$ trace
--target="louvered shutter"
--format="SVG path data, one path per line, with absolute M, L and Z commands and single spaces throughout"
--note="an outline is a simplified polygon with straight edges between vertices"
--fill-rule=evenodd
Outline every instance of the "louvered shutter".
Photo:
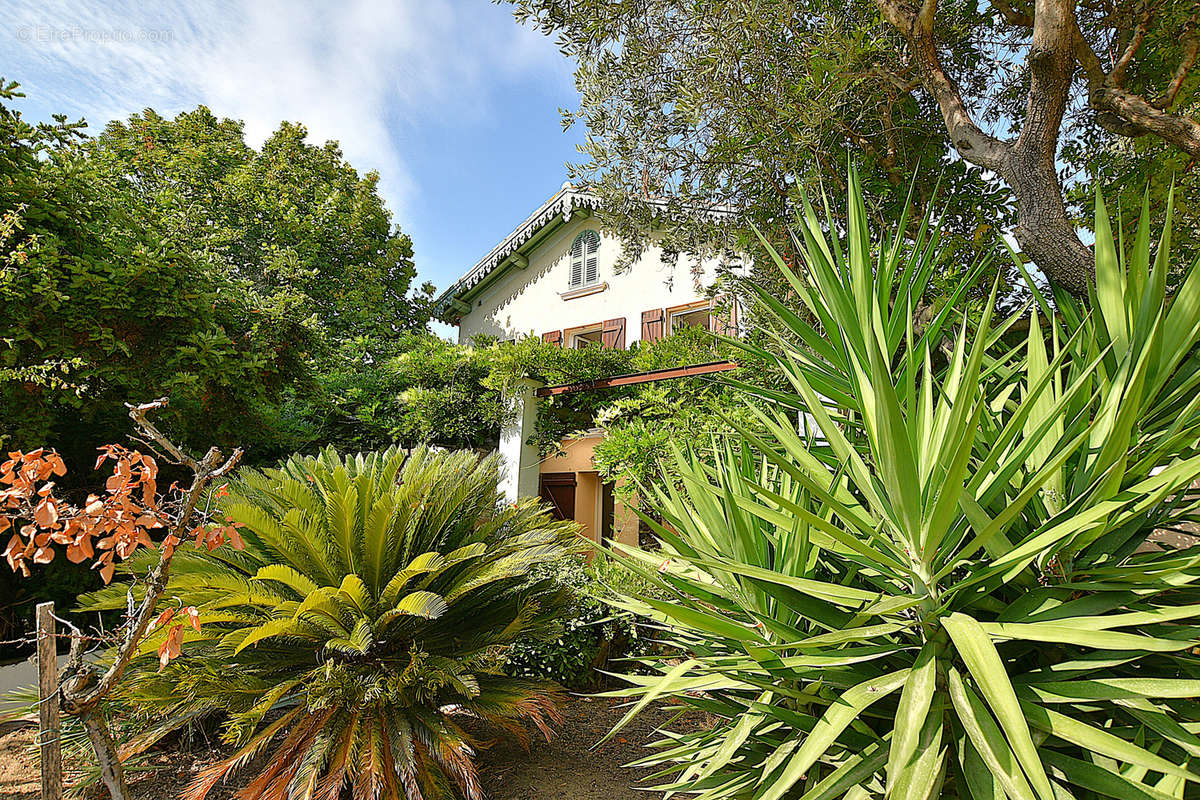
M 558 346 L 562 345 L 562 330 L 556 330 L 548 332 L 542 334 L 542 341 L 548 343 Z
M 602 328 L 602 346 L 611 349 L 625 349 L 625 317 L 604 321 Z
M 653 309 L 642 312 L 641 321 L 641 341 L 653 342 L 663 338 L 665 314 L 664 309 Z
M 584 236 L 582 234 L 574 240 L 571 251 L 570 270 L 569 284 L 571 288 L 580 287 L 583 283 L 584 253 L 585 249 Z
M 585 235 L 585 276 L 584 278 L 585 284 L 590 285 L 598 282 L 598 254 L 599 238 L 595 231 L 588 231 Z

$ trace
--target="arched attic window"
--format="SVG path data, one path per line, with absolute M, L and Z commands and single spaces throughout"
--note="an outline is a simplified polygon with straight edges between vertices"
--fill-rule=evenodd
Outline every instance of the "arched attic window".
M 579 288 L 597 283 L 599 279 L 598 268 L 598 259 L 599 237 L 596 231 L 590 229 L 584 231 L 577 236 L 572 245 L 571 252 L 570 289 Z

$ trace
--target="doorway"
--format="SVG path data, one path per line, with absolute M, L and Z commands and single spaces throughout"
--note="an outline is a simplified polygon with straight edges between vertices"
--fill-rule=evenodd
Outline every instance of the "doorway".
M 539 494 L 542 500 L 549 504 L 555 518 L 562 520 L 575 520 L 575 500 L 577 482 L 575 474 L 570 472 L 562 473 L 541 473 L 540 478 Z

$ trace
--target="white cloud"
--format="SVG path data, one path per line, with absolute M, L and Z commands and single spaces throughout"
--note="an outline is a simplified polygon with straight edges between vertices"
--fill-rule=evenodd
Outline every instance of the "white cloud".
M 28 93 L 73 114 L 85 115 L 94 128 L 150 105 L 167 115 L 203 102 L 217 114 L 245 120 L 248 139 L 258 144 L 284 119 L 305 123 L 312 141 L 338 140 L 350 161 L 361 170 L 376 169 L 382 174 L 382 191 L 403 224 L 406 200 L 414 189 L 398 144 L 404 134 L 391 126 L 410 118 L 423 120 L 479 119 L 489 113 L 496 83 L 533 77 L 568 82 L 571 70 L 550 40 L 514 24 L 508 9 L 482 1 L 412 0 L 325 2 L 266 0 L 237 4 L 223 0 L 200 2 L 95 2 L 91 0 L 19 1 L 5 16 L 18 50 L 13 78 L 21 79 Z M 22 63 L 37 65 L 35 81 L 21 74 Z

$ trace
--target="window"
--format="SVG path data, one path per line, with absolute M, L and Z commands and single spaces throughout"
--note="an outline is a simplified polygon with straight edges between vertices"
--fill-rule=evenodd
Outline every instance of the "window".
M 574 241 L 571 248 L 570 275 L 569 287 L 573 289 L 593 285 L 599 281 L 598 260 L 599 236 L 595 230 L 584 230 Z
M 707 300 L 697 304 L 692 304 L 668 310 L 669 317 L 668 332 L 673 333 L 687 327 L 699 327 L 712 331 L 712 317 L 711 306 Z
M 598 324 L 593 326 L 573 331 L 570 340 L 570 347 L 573 349 L 582 349 L 591 346 L 602 346 L 603 328 Z

